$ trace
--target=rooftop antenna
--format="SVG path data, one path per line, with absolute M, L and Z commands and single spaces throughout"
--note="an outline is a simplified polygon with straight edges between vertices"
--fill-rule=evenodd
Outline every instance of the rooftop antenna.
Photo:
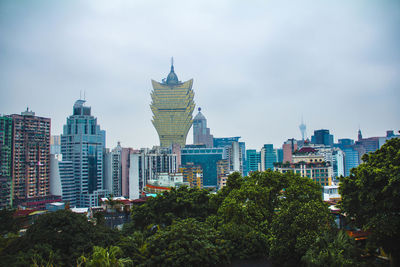
M 85 91 L 84 89 L 84 99 L 82 99 L 86 101 L 85 92 Z
M 79 100 L 82 100 L 82 90 L 80 90 L 80 96 Z
M 174 60 L 172 56 L 171 58 L 171 66 L 173 66 L 174 62 Z

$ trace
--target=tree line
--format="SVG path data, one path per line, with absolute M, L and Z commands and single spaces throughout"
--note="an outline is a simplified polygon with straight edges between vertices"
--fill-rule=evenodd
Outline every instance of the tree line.
M 365 155 L 360 166 L 352 170 L 350 177 L 341 177 L 340 191 L 342 196 L 340 207 L 347 216 L 349 225 L 371 232 L 366 243 L 358 244 L 343 231 L 336 227 L 328 206 L 322 199 L 320 186 L 311 180 L 292 173 L 283 174 L 271 171 L 250 173 L 246 178 L 237 173 L 230 174 L 226 187 L 214 194 L 204 189 L 178 188 L 149 199 L 144 204 L 132 207 L 131 222 L 124 225 L 122 231 L 107 228 L 101 221 L 95 225 L 82 215 L 66 210 L 41 215 L 22 237 L 17 235 L 18 223 L 10 211 L 2 210 L 0 218 L 0 264 L 6 266 L 198 266 L 229 266 L 238 261 L 260 260 L 271 266 L 374 266 L 386 265 L 373 257 L 379 247 L 389 255 L 393 266 L 398 263 L 400 216 L 400 139 L 394 138 L 374 153 Z

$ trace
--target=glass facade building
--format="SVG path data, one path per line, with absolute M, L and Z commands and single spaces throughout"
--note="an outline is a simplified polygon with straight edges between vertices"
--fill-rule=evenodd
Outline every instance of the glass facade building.
M 345 161 L 344 168 L 345 176 L 349 176 L 350 175 L 350 171 L 351 169 L 356 167 L 360 164 L 359 157 L 359 152 L 353 147 L 355 146 L 351 146 L 347 147 L 343 147 L 342 150 L 344 152 L 345 156 Z
M 76 200 L 77 207 L 87 207 L 98 206 L 98 201 L 99 197 L 108 195 L 108 191 L 103 189 L 103 152 L 105 145 L 104 136 L 105 138 L 105 132 L 101 130 L 96 118 L 91 115 L 91 108 L 84 105 L 86 100 L 77 100 L 73 107 L 73 114 L 67 118 L 67 122 L 63 129 L 63 133 L 61 136 L 61 152 L 63 157 L 63 161 L 71 161 L 73 166 Z
M 334 136 L 329 133 L 329 130 L 325 129 L 320 129 L 322 130 L 316 130 L 315 129 L 314 134 L 311 138 L 311 142 L 314 144 L 322 144 L 326 146 L 330 146 L 332 147 L 334 142 L 333 137 Z
M 249 173 L 260 170 L 261 154 L 254 149 L 248 149 L 247 151 L 246 149 L 247 167 L 247 173 L 244 175 L 248 175 L 248 173 Z
M 276 151 L 273 147 L 273 144 L 265 144 L 261 150 L 261 169 L 262 171 L 269 170 L 267 169 L 273 170 L 274 166 L 274 163 L 277 162 L 277 155 Z
M 217 161 L 221 160 L 224 152 L 224 148 L 183 148 L 181 151 L 181 157 L 182 165 L 187 165 L 192 162 L 195 165 L 200 165 L 203 170 L 203 186 L 206 187 L 217 186 Z

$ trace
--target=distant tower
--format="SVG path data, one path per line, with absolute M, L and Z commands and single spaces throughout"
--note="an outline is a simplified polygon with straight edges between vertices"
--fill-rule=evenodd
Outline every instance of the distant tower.
M 201 109 L 199 106 L 198 110 L 198 114 L 195 117 L 193 121 L 193 143 L 196 144 L 205 144 L 207 148 L 208 147 L 212 147 L 213 145 L 213 137 L 210 133 L 210 129 L 208 128 L 207 127 L 207 120 L 203 114 L 201 113 Z
M 152 102 L 150 106 L 153 113 L 153 117 L 152 122 L 159 136 L 161 147 L 169 147 L 173 144 L 177 143 L 182 147 L 184 147 L 186 143 L 187 134 L 193 123 L 192 116 L 195 104 L 193 100 L 194 96 L 194 93 L 192 89 L 193 79 L 185 82 L 179 81 L 177 76 L 174 71 L 173 58 L 171 61 L 171 69 L 166 79 L 163 79 L 161 83 L 152 80 L 153 91 L 151 92 Z
M 361 141 L 362 140 L 362 136 L 361 129 L 359 129 L 358 132 L 358 141 Z
M 300 125 L 299 126 L 300 132 L 301 130 L 302 140 L 305 140 L 307 138 L 306 133 L 306 126 L 303 121 L 303 119 L 302 117 L 302 121 Z

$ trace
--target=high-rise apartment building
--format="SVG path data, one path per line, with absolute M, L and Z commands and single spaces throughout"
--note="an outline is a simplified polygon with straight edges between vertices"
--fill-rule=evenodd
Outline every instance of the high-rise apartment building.
M 51 119 L 35 116 L 35 112 L 27 110 L 19 115 L 16 114 L 10 115 L 13 121 L 12 161 L 12 179 L 13 197 L 18 203 L 29 202 L 34 206 L 51 195 L 49 191 L 50 187 L 49 183 L 50 177 L 50 137 Z
M 229 163 L 228 159 L 222 159 L 217 162 L 217 187 L 218 189 L 222 189 L 225 185 L 226 186 L 229 174 L 232 173 L 229 169 Z
M 97 118 L 91 115 L 91 108 L 85 105 L 86 101 L 81 99 L 76 101 L 73 107 L 73 114 L 67 118 L 67 122 L 63 128 L 63 133 L 61 136 L 61 150 L 63 161 L 71 161 L 73 164 L 75 183 L 76 205 L 79 207 L 87 207 L 98 206 L 100 197 L 108 196 L 109 192 L 103 188 L 103 151 L 105 147 L 105 131 L 101 130 L 97 122 Z
M 127 165 L 125 161 L 124 148 L 123 149 L 122 163 L 123 177 L 122 189 L 123 195 L 132 199 L 138 199 L 144 191 L 148 181 L 157 180 L 161 173 L 171 175 L 178 172 L 178 156 L 171 151 L 171 149 L 156 147 L 152 149 L 143 149 L 137 150 L 129 149 L 129 153 L 125 158 L 129 160 Z M 125 178 L 124 169 L 127 169 L 128 174 Z
M 12 119 L 7 117 L 0 117 L 0 209 L 12 206 L 12 172 L 11 174 L 12 166 Z
M 213 147 L 213 137 L 210 133 L 210 129 L 208 128 L 207 127 L 207 121 L 205 117 L 201 112 L 201 108 L 198 108 L 198 113 L 195 117 L 193 121 L 193 144 L 203 144 L 207 147 Z
M 171 65 L 171 70 L 167 78 L 160 83 L 152 80 L 152 84 L 153 90 L 151 94 L 152 99 L 151 108 L 153 115 L 152 122 L 158 133 L 161 147 L 170 147 L 171 145 L 176 143 L 183 147 L 185 146 L 188 132 L 192 125 L 192 115 L 195 105 L 193 100 L 194 96 L 194 93 L 192 89 L 193 79 L 183 82 L 179 81 L 177 76 L 174 71 L 173 61 Z
M 223 159 L 228 159 L 230 166 L 230 171 L 238 171 L 243 175 L 247 174 L 246 158 L 246 151 L 245 142 L 239 142 L 240 137 L 224 137 L 222 138 L 213 138 L 213 143 L 215 148 L 223 148 L 224 150 L 223 155 Z
M 104 156 L 104 189 L 108 190 L 114 197 L 118 197 L 122 195 L 122 148 L 119 141 L 116 147 L 110 151 L 109 149 L 105 149 Z
M 182 165 L 179 169 L 179 173 L 180 171 L 183 175 L 183 180 L 184 184 L 185 182 L 189 183 L 190 187 L 193 188 L 197 188 L 202 189 L 203 187 L 203 171 L 201 166 L 189 162 L 185 165 Z
M 236 171 L 241 173 L 243 176 L 243 155 L 241 145 L 240 147 L 239 142 L 232 142 L 231 146 L 229 147 L 228 148 L 228 158 L 230 166 L 230 171 L 236 172 Z

